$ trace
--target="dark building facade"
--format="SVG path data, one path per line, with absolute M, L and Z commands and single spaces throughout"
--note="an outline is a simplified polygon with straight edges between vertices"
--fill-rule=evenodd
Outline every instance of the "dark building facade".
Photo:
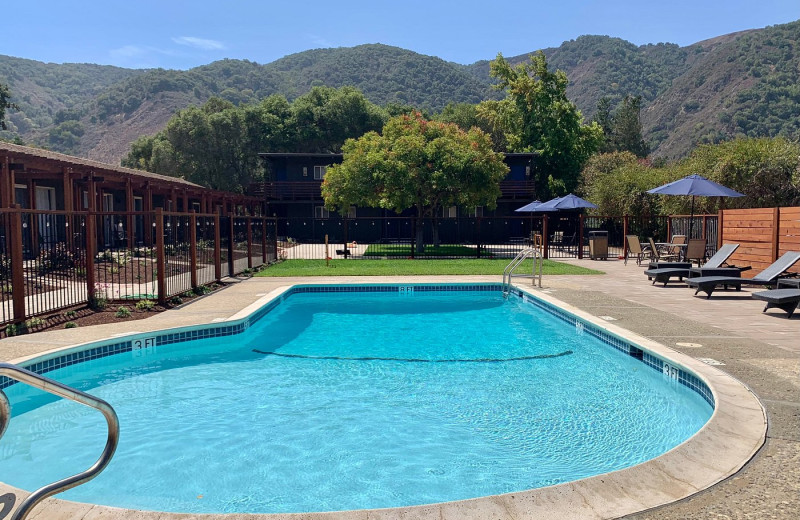
M 262 153 L 258 155 L 266 162 L 266 181 L 251 186 L 249 195 L 259 197 L 267 203 L 267 216 L 273 215 L 283 218 L 326 218 L 338 216 L 325 210 L 320 188 L 328 166 L 343 162 L 343 154 L 321 153 Z M 501 184 L 502 196 L 498 199 L 496 210 L 491 211 L 480 208 L 470 210 L 466 208 L 443 208 L 441 216 L 446 218 L 484 216 L 507 216 L 514 215 L 514 210 L 536 198 L 536 188 L 532 171 L 535 167 L 536 153 L 507 153 L 504 160 L 511 170 Z M 349 217 L 384 217 L 397 216 L 393 211 L 374 208 L 360 208 L 351 208 Z

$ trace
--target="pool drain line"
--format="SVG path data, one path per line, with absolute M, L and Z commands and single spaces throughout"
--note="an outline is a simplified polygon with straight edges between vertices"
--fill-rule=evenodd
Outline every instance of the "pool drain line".
M 362 361 L 391 361 L 417 363 L 495 363 L 521 361 L 555 358 L 573 354 L 573 351 L 569 350 L 554 354 L 547 354 L 509 358 L 485 358 L 463 359 L 440 359 L 402 358 L 374 357 L 352 357 L 330 356 L 314 356 L 273 352 L 253 349 L 253 352 L 265 355 L 296 359 L 321 360 Z

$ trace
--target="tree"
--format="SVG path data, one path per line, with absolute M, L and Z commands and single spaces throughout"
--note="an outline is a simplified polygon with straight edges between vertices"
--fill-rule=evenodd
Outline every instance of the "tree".
M 348 139 L 343 146 L 343 162 L 328 169 L 322 187 L 322 194 L 329 209 L 343 212 L 353 205 L 389 209 L 399 213 L 413 207 L 416 211 L 417 227 L 416 246 L 418 251 L 424 251 L 421 225 L 424 218 L 435 218 L 437 209 L 456 205 L 471 208 L 484 205 L 491 209 L 496 208 L 496 200 L 501 194 L 499 184 L 508 172 L 508 167 L 504 164 L 502 154 L 493 151 L 491 139 L 486 133 L 475 127 L 466 131 L 453 124 L 425 120 L 419 113 L 391 118 L 383 128 L 383 135 L 372 131 L 357 139 Z
M 602 141 L 602 130 L 595 122 L 584 126 L 581 113 L 566 96 L 567 78 L 563 71 L 549 72 L 544 54 L 540 52 L 530 57 L 530 63 L 523 63 L 513 68 L 500 54 L 490 65 L 490 74 L 499 80 L 496 87 L 506 91 L 507 97 L 502 101 L 482 103 L 482 114 L 505 130 L 510 150 L 517 152 L 539 152 L 541 166 L 537 175 L 537 189 L 546 183 L 551 194 L 562 194 L 573 190 L 577 185 L 581 169 L 586 161 L 598 148 Z
M 649 153 L 649 146 L 644 140 L 642 134 L 642 127 L 640 118 L 641 104 L 641 96 L 634 96 L 626 95 L 616 112 L 613 120 L 614 126 L 613 137 L 617 151 L 628 151 L 640 158 L 646 157 Z
M 603 96 L 598 102 L 593 120 L 599 125 L 603 132 L 603 141 L 600 147 L 599 151 L 603 153 L 608 153 L 616 151 L 616 147 L 614 141 L 613 116 L 611 112 L 611 102 L 609 97 Z
M 629 151 L 639 158 L 647 157 L 649 153 L 649 146 L 644 140 L 642 134 L 642 127 L 640 118 L 641 104 L 641 96 L 634 96 L 626 95 L 613 115 L 611 111 L 611 105 L 610 98 L 606 97 L 601 98 L 598 102 L 594 120 L 602 128 L 604 136 L 600 149 L 602 153 Z
M 14 109 L 18 110 L 18 106 L 10 101 L 11 95 L 9 88 L 5 84 L 0 83 L 0 129 L 4 130 L 8 129 L 5 122 L 5 113 L 7 109 Z
M 166 128 L 154 136 L 141 138 L 134 142 L 128 155 L 123 161 L 123 165 L 163 174 L 177 176 L 186 176 L 187 180 L 212 188 L 240 192 L 246 190 L 249 184 L 262 178 L 263 166 L 258 157 L 258 152 L 319 152 L 339 150 L 346 139 L 360 136 L 370 130 L 378 130 L 386 117 L 380 108 L 368 102 L 360 92 L 350 87 L 338 89 L 319 87 L 290 104 L 282 95 L 272 95 L 256 105 L 235 105 L 229 101 L 212 97 L 201 107 L 191 107 L 178 112 L 167 124 Z
M 477 104 L 461 103 L 449 103 L 443 110 L 434 117 L 435 120 L 450 123 L 454 123 L 464 130 L 468 130 L 474 126 L 479 128 L 491 136 L 493 142 L 493 146 L 496 151 L 503 151 L 507 149 L 507 145 L 503 132 L 498 130 L 488 119 L 481 114 Z
M 312 88 L 310 92 L 298 98 L 293 102 L 291 111 L 299 142 L 303 143 L 304 152 L 339 152 L 346 138 L 358 137 L 369 131 L 378 131 L 386 120 L 384 112 L 378 107 L 368 101 L 360 91 L 353 87 L 334 88 L 318 86 Z

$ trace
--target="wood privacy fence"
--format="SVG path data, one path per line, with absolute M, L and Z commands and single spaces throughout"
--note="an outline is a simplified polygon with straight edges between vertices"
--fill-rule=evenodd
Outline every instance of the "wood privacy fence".
M 164 304 L 170 299 L 226 277 L 235 275 L 277 259 L 276 227 L 274 218 L 213 214 L 166 212 L 159 208 L 152 212 L 78 212 L 30 210 L 17 208 L 0 209 L 0 325 L 25 322 L 33 317 L 51 315 L 62 310 L 100 300 L 132 301 L 148 299 Z
M 777 207 L 773 208 L 738 209 L 720 211 L 718 218 L 721 231 L 719 235 L 720 243 L 737 243 L 741 244 L 728 262 L 738 265 L 750 265 L 753 269 L 743 272 L 743 277 L 752 277 L 770 264 L 787 251 L 800 251 L 800 207 Z M 791 272 L 800 273 L 800 265 L 796 265 Z

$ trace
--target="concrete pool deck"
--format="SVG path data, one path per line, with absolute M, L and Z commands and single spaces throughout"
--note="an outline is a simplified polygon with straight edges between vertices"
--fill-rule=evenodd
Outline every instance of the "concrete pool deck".
M 787 320 L 780 310 L 761 315 L 762 303 L 749 298 L 749 291 L 716 293 L 712 300 L 692 296 L 693 291 L 676 283 L 674 287 L 651 286 L 638 266 L 615 261 L 596 262 L 588 261 L 572 262 L 607 271 L 601 276 L 545 276 L 542 290 L 530 288 L 529 280 L 519 280 L 517 285 L 533 293 L 557 299 L 610 325 L 628 330 L 645 338 L 646 346 L 659 343 L 675 352 L 690 369 L 696 366 L 716 385 L 718 378 L 724 387 L 737 386 L 697 359 L 712 359 L 725 364 L 717 367 L 743 382 L 760 398 L 770 423 L 765 446 L 759 450 L 765 425 L 760 410 L 748 405 L 734 410 L 715 428 L 743 441 L 740 446 L 714 444 L 715 431 L 669 453 L 678 456 L 664 461 L 654 460 L 631 469 L 540 490 L 445 504 L 373 511 L 300 515 L 274 515 L 270 518 L 614 518 L 628 514 L 630 518 L 794 518 L 800 506 L 800 319 Z M 68 329 L 0 340 L 0 359 L 13 360 L 65 346 L 135 331 L 147 331 L 227 319 L 277 288 L 298 283 L 463 282 L 499 282 L 499 277 L 394 277 L 259 278 L 244 281 L 181 308 L 144 320 L 80 329 Z M 32 519 L 169 519 L 214 518 L 214 515 L 185 515 L 131 511 L 50 499 L 33 510 Z M 0 520 L 9 517 L 12 507 L 2 507 L 2 499 L 19 502 L 25 493 L 0 485 Z M 737 470 L 754 452 L 759 451 L 741 470 L 705 491 L 695 492 Z M 216 515 L 228 519 L 262 518 L 267 515 Z M 740 460 L 731 460 L 730 454 L 736 452 Z M 748 391 L 738 386 L 733 394 Z

